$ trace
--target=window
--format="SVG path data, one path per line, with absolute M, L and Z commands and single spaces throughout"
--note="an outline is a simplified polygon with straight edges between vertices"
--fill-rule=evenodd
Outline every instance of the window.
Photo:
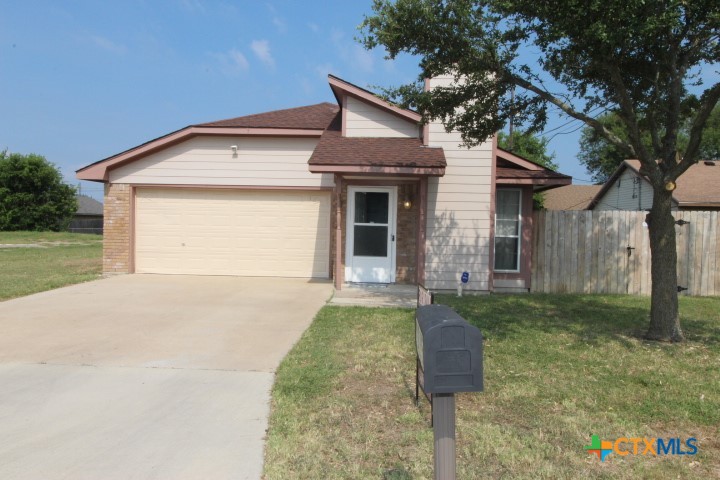
M 521 208 L 521 191 L 517 189 L 497 189 L 496 194 L 495 241 L 494 270 L 501 271 L 518 272 L 520 256 Z

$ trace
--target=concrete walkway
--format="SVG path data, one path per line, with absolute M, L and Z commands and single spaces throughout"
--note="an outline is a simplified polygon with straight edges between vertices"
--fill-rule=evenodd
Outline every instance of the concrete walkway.
M 264 438 L 269 410 L 269 394 L 276 367 L 333 292 L 330 283 L 311 283 L 301 280 L 216 277 L 129 275 L 78 285 L 0 303 L 0 477 L 4 479 L 260 479 L 262 469 Z
M 394 284 L 390 285 L 380 284 L 349 284 L 343 286 L 342 290 L 336 290 L 330 302 L 334 305 L 352 306 L 385 307 L 416 308 L 417 304 L 417 293 L 418 287 L 414 285 L 400 285 Z

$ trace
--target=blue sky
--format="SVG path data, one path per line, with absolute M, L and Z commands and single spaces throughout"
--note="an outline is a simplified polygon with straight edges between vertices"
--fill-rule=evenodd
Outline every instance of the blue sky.
M 83 166 L 188 125 L 272 110 L 335 100 L 326 81 L 328 72 L 363 87 L 395 86 L 415 80 L 419 73 L 416 60 L 409 56 L 387 62 L 381 50 L 366 52 L 354 39 L 364 14 L 371 14 L 371 0 L 235 1 L 171 0 L 72 1 L 0 0 L 0 148 L 13 152 L 41 154 L 60 167 L 68 183 L 78 184 L 73 172 Z M 573 176 L 576 184 L 590 178 L 576 159 L 579 134 L 578 121 L 557 129 L 569 119 L 554 116 L 545 128 L 554 136 L 550 145 L 562 172 Z M 103 185 L 83 181 L 82 191 L 101 200 Z

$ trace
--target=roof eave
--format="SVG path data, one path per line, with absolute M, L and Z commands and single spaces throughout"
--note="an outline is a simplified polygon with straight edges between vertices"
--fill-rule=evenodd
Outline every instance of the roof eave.
M 324 130 L 316 129 L 253 128 L 245 127 L 204 127 L 190 126 L 146 143 L 134 148 L 91 164 L 76 171 L 76 177 L 81 180 L 104 182 L 109 181 L 109 171 L 173 145 L 180 143 L 196 136 L 260 136 L 283 137 L 320 137 Z
M 444 176 L 445 172 L 445 167 L 413 167 L 391 166 L 337 165 L 325 165 L 309 164 L 309 171 L 312 173 L 329 173 L 352 174 L 369 174 L 431 176 L 438 177 Z

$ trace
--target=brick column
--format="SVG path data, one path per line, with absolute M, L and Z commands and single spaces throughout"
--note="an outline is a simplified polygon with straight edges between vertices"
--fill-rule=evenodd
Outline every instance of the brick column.
M 104 196 L 103 269 L 104 274 L 114 274 L 131 273 L 131 233 L 132 229 L 131 206 L 131 189 L 129 184 L 106 184 Z

